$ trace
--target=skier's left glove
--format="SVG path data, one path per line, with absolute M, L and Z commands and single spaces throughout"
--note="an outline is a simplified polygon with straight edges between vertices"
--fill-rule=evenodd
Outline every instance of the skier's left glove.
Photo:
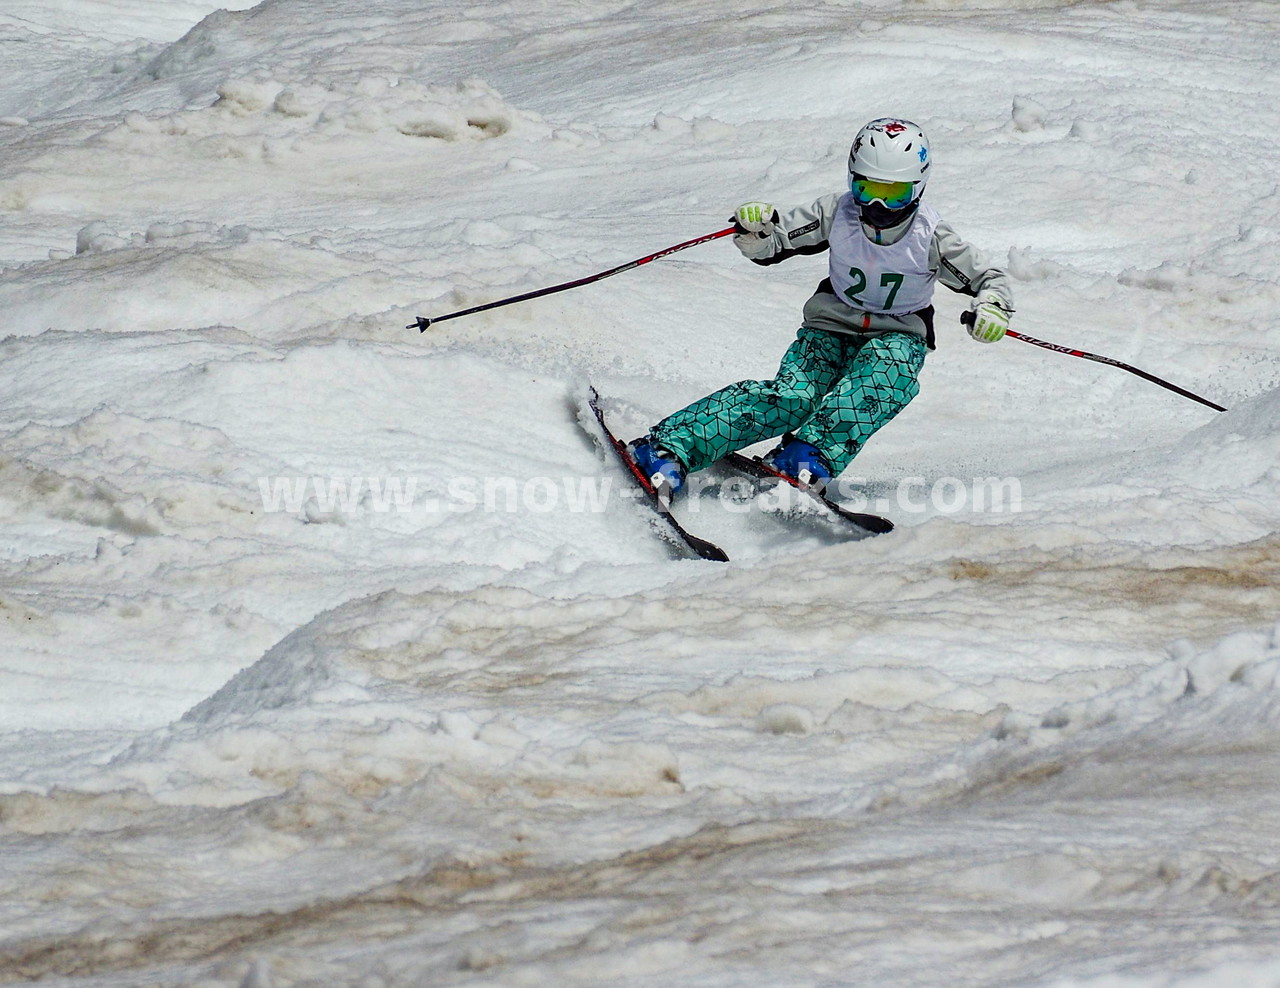
M 1000 297 L 984 291 L 975 301 L 966 320 L 969 334 L 974 340 L 985 343 L 993 343 L 1003 339 L 1008 329 L 1011 312 Z

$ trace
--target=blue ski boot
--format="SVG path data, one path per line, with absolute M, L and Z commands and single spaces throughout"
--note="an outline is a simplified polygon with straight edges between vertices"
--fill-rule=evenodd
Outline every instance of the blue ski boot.
M 627 453 L 657 492 L 659 499 L 669 505 L 672 496 L 684 486 L 687 470 L 683 463 L 671 452 L 657 445 L 650 436 L 644 436 L 627 444 Z
M 801 487 L 821 493 L 832 479 L 832 471 L 817 449 L 808 443 L 792 438 L 766 456 L 763 460 L 775 470 L 795 480 Z

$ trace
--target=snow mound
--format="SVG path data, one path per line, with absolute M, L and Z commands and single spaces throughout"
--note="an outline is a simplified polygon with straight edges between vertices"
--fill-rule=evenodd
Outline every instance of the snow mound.
M 272 3 L 246 11 L 216 10 L 208 14 L 179 39 L 168 45 L 146 65 L 143 74 L 148 78 L 156 81 L 175 76 L 190 74 L 197 69 L 226 64 L 252 55 L 254 48 L 250 26 Z
M 1235 632 L 1205 650 L 1184 639 L 1171 644 L 1169 658 L 1144 671 L 1123 686 L 1037 714 L 1009 711 L 986 738 L 964 747 L 918 774 L 905 776 L 880 792 L 868 805 L 881 810 L 904 805 L 916 807 L 935 801 L 1086 799 L 1130 799 L 1161 785 L 1181 786 L 1196 783 L 1182 774 L 1182 763 L 1194 758 L 1215 759 L 1230 767 L 1232 788 L 1245 789 L 1257 774 L 1268 775 L 1266 764 L 1280 748 L 1280 623 L 1268 632 Z
M 1272 988 L 1280 983 L 1280 961 L 1242 961 L 1225 959 L 1216 965 L 1202 960 L 1193 970 L 1148 975 L 1136 974 L 1113 974 L 1091 977 L 1060 978 L 1046 983 L 1044 988 L 1221 988 L 1227 984 L 1237 988 Z
M 304 326 L 352 314 L 353 308 L 381 308 L 387 281 L 366 258 L 342 254 L 323 245 L 290 243 L 275 232 L 194 222 L 157 220 L 140 231 L 124 230 L 100 220 L 86 225 L 77 235 L 75 256 L 64 250 L 51 251 L 50 260 L 27 266 L 24 287 L 10 292 L 12 331 L 28 335 L 52 327 L 65 331 L 160 332 L 177 326 L 194 328 L 231 326 L 269 338 L 292 337 Z
M 1212 448 L 1246 440 L 1256 444 L 1253 451 L 1259 460 L 1274 462 L 1279 440 L 1275 424 L 1280 418 L 1280 388 L 1274 388 L 1242 401 L 1204 426 L 1190 433 L 1186 440 L 1185 446 Z
M 581 645 L 604 632 L 597 619 L 610 605 L 561 605 L 521 590 L 489 588 L 467 595 L 431 593 L 408 596 L 393 592 L 349 603 L 301 627 L 168 728 L 132 745 L 113 762 L 117 784 L 146 790 L 164 802 L 228 806 L 297 788 L 308 776 L 362 797 L 420 783 L 439 772 L 477 786 L 487 779 L 563 798 L 606 800 L 681 792 L 679 761 L 667 745 L 622 731 L 583 732 L 552 707 L 538 703 L 518 718 L 501 712 L 498 697 L 527 689 L 536 698 Z M 531 628 L 540 628 L 542 641 L 530 641 Z
M 155 115 L 132 112 L 100 138 L 106 146 L 141 150 L 165 140 L 181 139 L 192 155 L 282 163 L 291 156 L 337 140 L 366 143 L 370 135 L 386 134 L 451 141 L 496 138 L 523 126 L 534 132 L 542 125 L 537 116 L 514 109 L 481 79 L 469 79 L 452 86 L 423 84 L 412 79 L 367 75 L 351 79 L 291 80 L 260 76 L 226 80 L 216 87 L 217 99 L 206 108 Z
M 107 39 L 126 42 L 141 39 L 154 42 L 171 41 L 189 29 L 217 6 L 234 10 L 253 6 L 257 0 L 83 0 L 51 2 L 47 0 L 7 0 L 4 11 L 0 13 L 0 26 L 12 22 L 39 32 L 56 32 L 62 36 L 82 34 L 85 39 Z
M 4 493 L 0 497 L 0 516 L 12 522 L 37 514 L 52 519 L 139 536 L 158 535 L 165 525 L 155 503 L 135 494 L 130 494 L 102 478 L 70 475 L 19 460 L 0 460 L 0 482 Z

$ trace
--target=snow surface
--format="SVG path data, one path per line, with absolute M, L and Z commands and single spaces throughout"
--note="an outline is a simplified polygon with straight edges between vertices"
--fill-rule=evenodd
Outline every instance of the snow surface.
M 0 876 L 0 983 L 82 986 L 1020 986 L 1150 988 L 1280 985 L 1280 278 L 1280 7 L 1268 2 L 965 0 L 535 0 L 270 0 L 225 11 L 195 0 L 6 0 L 0 13 Z M 956 324 L 964 299 L 939 292 L 940 348 L 925 365 L 922 394 L 850 469 L 899 530 L 862 543 L 728 498 L 700 497 L 689 525 L 729 549 L 730 565 L 675 559 L 578 423 L 590 380 L 625 435 L 723 382 L 771 373 L 825 264 L 817 257 L 760 270 L 722 240 L 576 291 L 411 332 L 408 322 L 582 276 L 720 228 L 740 200 L 799 203 L 840 187 L 849 138 L 866 118 L 912 116 L 932 134 L 937 165 L 929 200 L 1016 276 L 1018 330 L 1131 362 L 1230 407 L 1219 415 L 1113 368 L 1018 344 L 974 345 Z M 954 499 L 982 477 L 1016 481 L 1021 510 L 981 511 Z

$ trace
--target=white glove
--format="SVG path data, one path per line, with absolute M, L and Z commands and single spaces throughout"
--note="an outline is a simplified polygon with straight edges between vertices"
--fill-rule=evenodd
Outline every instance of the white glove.
M 984 293 L 978 297 L 971 309 L 973 319 L 967 323 L 969 335 L 978 342 L 993 343 L 1002 339 L 1008 330 L 1010 313 L 1001 299 L 993 294 Z
M 738 237 L 742 237 L 746 234 L 753 235 L 757 239 L 764 239 L 773 235 L 780 215 L 772 204 L 758 201 L 751 201 L 740 206 L 732 219 L 739 230 Z

